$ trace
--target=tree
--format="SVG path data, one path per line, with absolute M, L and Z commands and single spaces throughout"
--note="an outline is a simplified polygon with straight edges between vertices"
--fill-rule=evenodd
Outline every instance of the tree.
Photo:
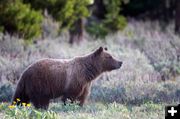
M 94 3 L 93 8 L 92 15 L 97 17 L 99 19 L 104 19 L 105 17 L 106 12 L 107 13 L 105 6 L 103 2 L 103 0 L 95 0 Z
M 174 20 L 175 22 L 175 31 L 178 35 L 180 32 L 180 0 L 156 0 L 156 2 L 155 2 L 152 0 L 129 0 L 131 1 L 127 4 L 122 6 L 123 7 L 122 14 L 126 16 L 135 17 L 133 18 L 139 19 L 139 17 L 142 21 L 142 19 L 159 20 L 161 24 L 163 30 L 164 29 L 165 29 L 170 20 Z
M 175 5 L 176 3 L 175 14 L 175 32 L 178 34 L 180 34 L 180 0 L 176 0 Z
M 84 19 L 80 18 L 73 24 L 73 27 L 69 30 L 70 36 L 70 38 L 69 43 L 72 44 L 75 42 L 78 43 L 83 40 L 83 36 L 84 32 L 83 29 L 84 31 L 84 25 L 83 20 Z
M 107 12 L 105 15 L 105 17 L 104 21 L 105 25 L 107 25 L 110 29 L 111 30 L 114 32 L 115 31 L 122 30 L 126 25 L 126 20 L 124 16 L 120 15 L 121 7 L 120 7 L 122 4 L 123 0 L 105 0 L 103 1 Z
M 69 29 L 70 37 L 69 43 L 80 42 L 80 41 L 84 39 L 83 38 L 84 26 L 83 19 L 89 16 L 90 15 L 87 7 L 89 4 L 89 0 L 83 0 L 85 1 L 79 0 L 70 0 L 66 2 L 65 6 L 62 10 L 62 11 L 58 12 L 60 13 L 59 16 L 60 21 L 64 21 L 63 22 L 62 26 L 64 26 L 68 28 Z M 71 11 L 68 12 L 66 11 L 71 10 Z
M 118 31 L 118 30 L 122 30 L 126 25 L 126 18 L 120 14 L 121 10 L 121 7 L 122 3 L 126 0 L 95 0 L 94 7 L 93 5 L 92 11 L 93 15 L 91 20 L 87 28 L 87 31 L 91 34 L 96 36 L 97 37 L 104 38 L 108 33 L 112 33 Z
M 63 31 L 70 30 L 70 41 L 68 42 L 72 43 L 75 41 L 79 42 L 78 38 L 79 39 L 81 40 L 83 36 L 83 24 L 82 19 L 87 17 L 90 15 L 87 7 L 90 3 L 90 0 L 24 0 L 25 3 L 30 3 L 35 9 L 39 10 L 43 10 L 47 9 L 49 14 L 51 14 L 55 20 L 57 20 L 60 24 L 60 32 Z
M 39 36 L 41 33 L 41 25 L 43 16 L 42 16 L 40 12 L 33 10 L 30 5 L 21 3 L 21 0 L 1 0 L 0 3 L 0 25 L 1 31 L 10 33 L 11 34 L 17 34 L 21 37 L 27 39 L 32 39 Z

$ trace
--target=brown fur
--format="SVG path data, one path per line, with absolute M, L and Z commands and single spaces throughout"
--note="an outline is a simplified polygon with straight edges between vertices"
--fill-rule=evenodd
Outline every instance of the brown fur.
M 55 59 L 46 59 L 40 60 L 35 63 L 31 65 L 23 72 L 21 77 L 18 83 L 13 99 L 14 102 L 19 97 L 21 101 L 19 103 L 25 102 L 26 103 L 32 102 L 35 107 L 38 108 L 42 108 L 47 109 L 49 104 L 50 99 L 53 99 L 61 96 L 63 97 L 62 99 L 65 103 L 68 98 L 73 101 L 77 100 L 81 101 L 80 102 L 81 107 L 84 103 L 90 92 L 91 84 L 94 79 L 102 73 L 106 71 L 110 71 L 121 67 L 122 62 L 116 60 L 109 54 L 101 47 L 94 52 L 93 52 L 88 55 L 80 57 L 76 57 L 72 59 L 67 60 Z

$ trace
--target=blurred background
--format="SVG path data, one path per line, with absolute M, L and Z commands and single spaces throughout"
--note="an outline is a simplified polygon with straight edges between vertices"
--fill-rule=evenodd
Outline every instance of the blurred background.
M 117 58 L 123 61 L 123 65 L 121 69 L 110 73 L 105 73 L 96 81 L 95 81 L 91 92 L 90 101 L 111 102 L 115 102 L 123 104 L 140 105 L 149 102 L 170 104 L 180 102 L 180 17 L 180 0 L 94 0 L 0 0 L 0 101 L 3 102 L 10 101 L 15 89 L 18 80 L 23 70 L 30 64 L 41 58 L 70 58 L 88 53 L 94 50 L 100 46 L 106 46 L 111 54 Z

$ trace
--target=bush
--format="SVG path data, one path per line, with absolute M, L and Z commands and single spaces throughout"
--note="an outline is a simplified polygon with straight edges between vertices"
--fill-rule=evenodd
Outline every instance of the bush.
M 86 29 L 88 33 L 96 37 L 96 38 L 100 38 L 104 39 L 107 34 L 108 34 L 109 30 L 104 24 L 100 23 L 93 22 L 89 24 L 91 25 L 86 28 Z
M 89 25 L 87 27 L 87 31 L 91 34 L 97 36 L 95 37 L 105 38 L 105 36 L 109 33 L 113 33 L 120 30 L 124 29 L 127 24 L 126 19 L 124 16 L 120 15 L 121 7 L 121 3 L 122 5 L 123 0 L 103 0 L 103 4 L 105 5 L 105 11 L 106 11 L 104 16 L 106 17 L 104 18 L 103 19 L 99 21 L 95 19 L 95 20 L 90 21 Z
M 60 118 L 58 114 L 52 111 L 38 110 L 34 109 L 30 104 L 25 104 L 22 106 L 13 105 L 9 105 L 6 103 L 1 103 L 0 106 L 0 111 L 1 115 L 0 116 L 7 119 L 13 119 L 11 118 L 20 119 L 56 119 Z M 2 114 L 3 112 L 3 116 Z
M 121 6 L 120 8 L 122 2 L 124 1 L 121 0 L 104 0 L 104 2 L 107 12 L 105 16 L 104 24 L 108 26 L 107 27 L 113 31 L 122 30 L 126 25 L 126 20 L 124 16 L 123 18 L 123 16 L 119 14 L 121 10 Z
M 89 5 L 89 0 L 82 0 L 84 1 L 80 0 L 69 0 L 65 2 L 64 5 L 64 6 L 61 11 L 58 11 L 56 17 L 58 20 L 62 22 L 62 27 L 66 27 L 69 28 L 73 27 L 72 25 L 80 18 L 87 17 L 89 16 L 89 12 L 87 8 L 88 3 Z
M 13 93 L 13 89 L 11 85 L 7 83 L 3 84 L 1 84 L 0 87 L 0 102 L 8 101 L 12 101 L 11 100 Z
M 23 4 L 20 0 L 11 1 L 13 0 L 2 0 L 0 3 L 0 17 L 1 17 L 0 21 L 1 31 L 8 32 L 12 34 L 17 34 L 21 37 L 27 39 L 32 39 L 40 35 L 41 33 L 41 24 L 43 16 L 42 16 L 40 12 L 34 11 L 36 10 L 31 9 L 31 6 L 27 4 Z

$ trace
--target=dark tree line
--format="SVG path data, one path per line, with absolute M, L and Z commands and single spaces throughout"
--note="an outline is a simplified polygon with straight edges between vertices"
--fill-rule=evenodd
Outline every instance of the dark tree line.
M 173 20 L 175 24 L 175 32 L 178 34 L 180 34 L 180 30 L 179 32 L 180 26 L 180 0 L 155 0 L 157 1 L 151 0 L 129 0 L 131 1 L 127 4 L 124 4 L 122 7 L 122 11 L 121 13 L 126 16 L 135 17 L 133 18 L 144 20 L 148 19 L 153 20 L 159 20 L 162 24 L 163 29 L 169 22 Z
M 180 0 L 155 0 L 157 1 L 151 0 L 131 0 L 128 2 L 123 2 L 123 0 L 119 7 L 122 9 L 119 12 L 120 15 L 124 15 L 125 17 L 129 17 L 134 18 L 138 20 L 159 20 L 163 30 L 167 25 L 167 24 L 174 20 L 175 26 L 175 32 L 176 34 L 180 34 Z M 95 0 L 93 5 L 89 9 L 93 11 L 92 12 L 91 16 L 95 17 L 97 21 L 101 21 L 104 19 L 106 19 L 107 9 L 104 3 L 105 0 Z M 76 31 L 79 31 L 79 28 L 84 28 L 82 27 L 75 27 L 77 28 Z M 78 35 L 79 35 L 83 34 L 79 32 Z M 82 26 L 82 24 L 78 24 L 81 26 Z M 72 42 L 74 40 L 71 40 L 71 44 Z M 81 32 L 84 30 L 80 30 Z M 80 38 L 82 38 L 81 36 Z
M 42 34 L 42 30 L 40 25 L 44 17 L 42 11 L 47 10 L 50 15 L 60 24 L 59 33 L 65 30 L 69 30 L 70 36 L 69 43 L 79 42 L 83 39 L 83 35 L 85 30 L 90 34 L 96 37 L 104 38 L 108 33 L 115 32 L 121 30 L 125 27 L 127 22 L 126 18 L 134 18 L 138 20 L 159 20 L 162 25 L 163 30 L 170 21 L 174 20 L 175 26 L 175 32 L 180 35 L 180 0 L 155 0 L 157 1 L 151 0 L 94 0 L 93 4 L 89 2 L 93 0 L 65 0 L 67 1 L 61 0 L 0 0 L 0 32 L 8 32 L 12 34 L 17 34 L 21 37 L 28 39 L 32 39 Z

